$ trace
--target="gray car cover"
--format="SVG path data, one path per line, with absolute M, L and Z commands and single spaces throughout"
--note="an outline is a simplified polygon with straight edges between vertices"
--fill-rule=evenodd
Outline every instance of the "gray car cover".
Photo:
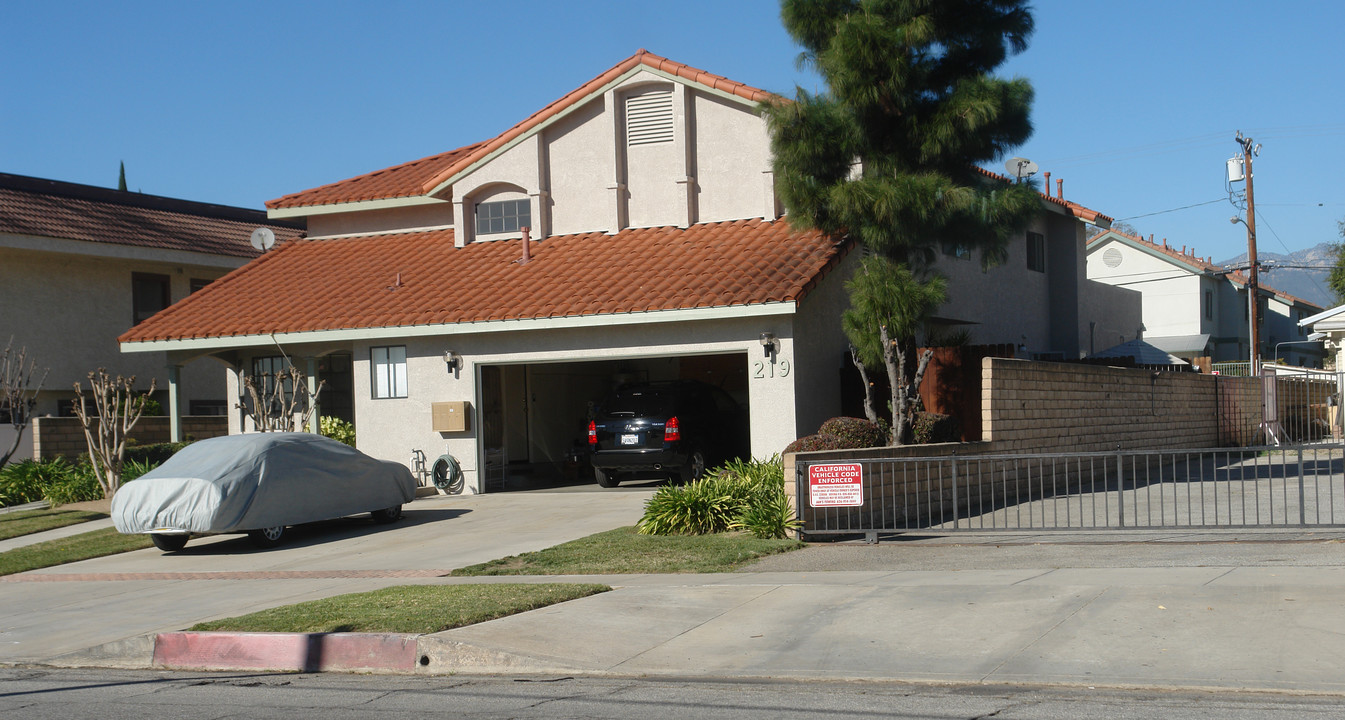
M 407 468 L 399 463 L 377 460 L 337 441 L 310 433 L 256 433 L 213 438 L 189 444 L 156 469 L 121 487 L 112 499 L 111 512 L 115 527 L 122 533 L 182 532 L 203 533 L 228 533 L 310 522 L 394 507 L 415 499 L 416 482 Z

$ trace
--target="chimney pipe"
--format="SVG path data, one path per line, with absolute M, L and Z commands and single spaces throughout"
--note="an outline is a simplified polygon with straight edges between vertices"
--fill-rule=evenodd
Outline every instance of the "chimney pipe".
M 1045 194 L 1049 197 L 1050 195 L 1050 189 L 1051 173 L 1047 171 L 1043 173 L 1044 179 Z
M 1057 198 L 1063 200 L 1063 178 L 1059 178 L 1056 180 L 1057 190 Z
M 522 258 L 518 261 L 520 265 L 525 264 L 531 261 L 530 248 L 530 227 L 521 227 L 522 239 Z

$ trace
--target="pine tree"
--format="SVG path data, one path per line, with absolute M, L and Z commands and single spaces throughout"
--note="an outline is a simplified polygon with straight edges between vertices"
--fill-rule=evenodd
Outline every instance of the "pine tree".
M 859 286 L 896 288 L 927 297 L 933 277 L 930 268 L 942 243 L 979 250 L 985 267 L 1002 262 L 1008 241 L 1023 229 L 1038 210 L 1039 194 L 1030 184 L 1004 182 L 977 169 L 978 164 L 999 159 L 1032 134 L 1029 113 L 1033 92 L 1026 79 L 1002 79 L 991 75 L 1011 53 L 1023 51 L 1034 25 L 1025 0 L 783 0 L 782 17 L 786 29 L 805 50 L 801 60 L 817 68 L 828 88 L 816 96 L 797 89 L 795 100 L 770 103 L 764 108 L 772 133 L 775 178 L 792 225 L 851 237 L 891 263 L 866 263 Z M 893 385 L 893 444 L 906 441 L 907 414 L 919 406 L 905 402 L 916 363 L 907 363 L 919 329 L 937 306 L 912 302 L 911 307 L 924 307 L 922 316 L 898 327 L 884 322 L 882 313 L 847 324 L 847 333 L 856 348 L 877 346 L 876 331 L 884 338 L 889 377 L 902 368 L 902 381 Z M 853 313 L 867 307 L 851 286 Z M 857 353 L 858 360 L 874 361 L 874 353 Z

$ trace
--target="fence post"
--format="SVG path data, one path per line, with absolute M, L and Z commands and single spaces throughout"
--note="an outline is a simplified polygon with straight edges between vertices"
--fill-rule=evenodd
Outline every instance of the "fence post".
M 953 526 L 955 530 L 959 527 L 959 499 L 958 476 L 958 460 L 955 451 L 951 457 L 952 503 L 953 501 Z
M 795 519 L 800 523 L 798 533 L 798 539 L 802 540 L 804 535 L 806 535 L 807 529 L 804 524 L 803 507 L 804 495 L 803 480 L 806 475 L 806 461 L 800 461 L 796 454 L 795 459 Z
M 1298 481 L 1300 502 L 1299 501 L 1300 517 L 1300 525 L 1306 526 L 1305 489 L 1303 458 L 1303 449 L 1301 445 L 1297 448 Z
M 1123 479 L 1124 475 L 1123 466 L 1123 459 L 1121 453 L 1120 445 L 1118 444 L 1116 455 L 1117 475 L 1117 497 L 1118 519 L 1118 527 L 1125 527 L 1124 510 Z

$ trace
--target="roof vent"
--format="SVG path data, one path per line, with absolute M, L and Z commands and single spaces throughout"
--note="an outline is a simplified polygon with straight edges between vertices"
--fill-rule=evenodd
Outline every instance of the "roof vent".
M 1109 268 L 1116 268 L 1123 262 L 1123 254 L 1117 248 L 1112 247 L 1103 252 L 1103 263 Z
M 674 142 L 673 102 L 671 89 L 646 92 L 642 94 L 628 97 L 626 101 L 626 129 L 628 146 Z

